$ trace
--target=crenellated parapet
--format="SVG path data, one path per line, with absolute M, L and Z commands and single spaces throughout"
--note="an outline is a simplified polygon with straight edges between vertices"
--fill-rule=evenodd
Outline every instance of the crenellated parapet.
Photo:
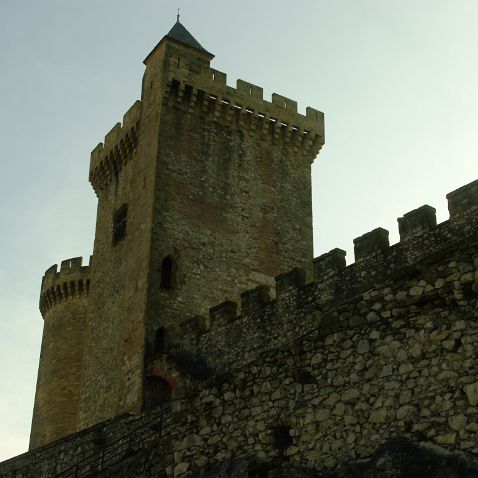
M 400 242 L 389 246 L 388 231 L 380 227 L 354 239 L 355 262 L 347 266 L 345 260 L 345 250 L 335 249 L 314 259 L 314 281 L 306 284 L 304 270 L 296 269 L 276 277 L 275 298 L 268 287 L 260 286 L 242 293 L 240 304 L 228 301 L 211 308 L 208 317 L 195 317 L 183 323 L 182 329 L 184 345 L 208 359 L 213 367 L 227 368 L 233 366 L 235 358 L 240 355 L 245 363 L 263 350 L 277 347 L 321 327 L 324 316 L 328 316 L 329 324 L 335 314 L 329 312 L 341 304 L 359 299 L 363 293 L 380 285 L 398 283 L 420 275 L 429 268 L 451 260 L 452 255 L 464 251 L 470 255 L 473 247 L 478 251 L 478 180 L 447 195 L 450 214 L 449 220 L 437 225 L 434 208 L 425 205 L 398 218 Z M 351 326 L 358 317 L 351 317 Z M 440 266 L 446 275 L 447 267 Z
M 330 300 L 339 301 L 360 293 L 375 284 L 389 279 L 398 280 L 414 271 L 419 271 L 426 267 L 426 263 L 435 261 L 452 250 L 456 250 L 471 241 L 476 240 L 478 228 L 478 180 L 447 194 L 449 219 L 437 225 L 435 208 L 425 205 L 407 213 L 398 219 L 400 241 L 393 245 L 389 245 L 389 232 L 382 228 L 377 228 L 353 240 L 355 263 L 345 266 L 345 252 L 339 249 L 335 249 L 314 259 L 316 288 L 321 291 L 320 303 L 325 303 Z
M 105 137 L 104 143 L 99 143 L 91 153 L 89 179 L 97 195 L 100 190 L 105 189 L 112 179 L 116 177 L 127 162 L 131 161 L 135 153 L 137 145 L 139 130 L 141 110 L 141 103 L 138 99 L 129 110 L 125 114 L 123 118 L 123 123 L 117 123 Z
M 88 296 L 90 287 L 90 275 L 91 257 L 89 266 L 82 266 L 82 257 L 77 257 L 62 261 L 59 272 L 56 264 L 50 267 L 45 273 L 42 280 L 40 299 L 40 311 L 44 317 L 48 310 L 57 304 L 71 299 L 77 297 Z
M 313 160 L 323 146 L 325 137 L 323 113 L 308 106 L 304 115 L 298 113 L 296 101 L 274 93 L 270 101 L 263 99 L 263 88 L 239 79 L 235 88 L 228 86 L 226 74 L 205 66 L 198 71 L 197 65 L 189 64 L 187 58 L 181 58 L 179 63 L 176 58 L 169 58 L 167 83 L 164 95 L 164 103 L 197 113 L 210 120 L 228 125 L 235 125 L 252 135 L 258 136 L 264 141 L 267 137 L 272 143 L 293 148 Z

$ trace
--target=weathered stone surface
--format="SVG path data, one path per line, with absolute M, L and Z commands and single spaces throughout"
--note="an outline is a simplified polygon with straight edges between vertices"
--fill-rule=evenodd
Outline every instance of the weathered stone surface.
M 185 462 L 184 462 L 177 464 L 174 468 L 174 476 L 180 476 L 184 474 L 188 469 L 189 467 L 189 463 Z
M 357 352 L 361 354 L 367 353 L 370 349 L 368 340 L 362 340 L 358 343 L 357 348 Z
M 341 400 L 346 402 L 347 401 L 353 400 L 358 398 L 360 395 L 360 391 L 356 388 L 352 388 L 347 390 L 342 394 Z
M 467 422 L 467 418 L 465 415 L 461 414 L 460 415 L 456 415 L 449 418 L 448 421 L 449 424 L 452 429 L 459 432 L 459 431 L 464 429 Z
M 473 406 L 478 405 L 478 382 L 474 382 L 474 383 L 464 386 L 464 389 L 469 402 L 471 406 Z
M 190 448 L 202 446 L 204 443 L 203 439 L 198 435 L 194 434 L 191 434 L 185 437 L 184 438 L 184 439 L 176 443 L 175 450 L 176 451 L 181 451 L 186 449 L 190 449 Z
M 385 423 L 387 420 L 389 413 L 387 409 L 385 408 L 381 408 L 376 410 L 374 410 L 370 415 L 370 419 L 368 420 L 372 423 Z
M 421 296 L 423 293 L 424 288 L 419 286 L 415 286 L 410 289 L 409 294 L 412 296 Z

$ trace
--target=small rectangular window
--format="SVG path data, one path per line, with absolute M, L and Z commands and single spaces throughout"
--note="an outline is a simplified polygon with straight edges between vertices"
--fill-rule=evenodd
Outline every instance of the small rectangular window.
M 171 257 L 172 256 L 168 256 L 163 259 L 161 266 L 161 280 L 160 287 L 164 289 L 171 289 L 173 286 L 173 261 Z
M 128 205 L 124 204 L 114 212 L 113 217 L 113 227 L 112 244 L 114 245 L 121 241 L 125 238 L 126 234 L 127 214 Z

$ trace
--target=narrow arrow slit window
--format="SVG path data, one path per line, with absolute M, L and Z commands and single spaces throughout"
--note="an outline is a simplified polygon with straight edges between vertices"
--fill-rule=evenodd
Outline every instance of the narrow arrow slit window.
M 124 204 L 114 212 L 113 217 L 113 225 L 112 244 L 115 245 L 124 239 L 126 235 L 127 216 L 127 212 L 128 208 L 127 204 Z

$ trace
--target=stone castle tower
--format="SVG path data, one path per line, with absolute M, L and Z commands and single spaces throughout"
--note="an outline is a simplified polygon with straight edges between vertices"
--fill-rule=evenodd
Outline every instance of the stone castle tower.
M 226 85 L 226 75 L 209 67 L 214 55 L 205 50 L 178 21 L 146 58 L 141 97 L 92 152 L 89 179 L 99 199 L 94 250 L 90 266 L 82 266 L 81 258 L 69 259 L 47 270 L 42 282 L 40 308 L 45 321 L 31 434 L 30 448 L 34 448 L 126 412 L 139 413 L 163 386 L 174 388 L 178 378 L 165 367 L 153 367 L 154 349 L 165 334 L 181 344 L 181 323 L 195 314 L 205 314 L 215 303 L 238 300 L 241 291 L 259 285 L 274 286 L 274 277 L 298 265 L 309 272 L 312 264 L 311 164 L 324 142 L 323 113 L 308 107 L 305 116 L 298 113 L 296 102 L 273 93 L 271 102 L 263 99 L 262 88 L 238 79 L 236 89 Z

